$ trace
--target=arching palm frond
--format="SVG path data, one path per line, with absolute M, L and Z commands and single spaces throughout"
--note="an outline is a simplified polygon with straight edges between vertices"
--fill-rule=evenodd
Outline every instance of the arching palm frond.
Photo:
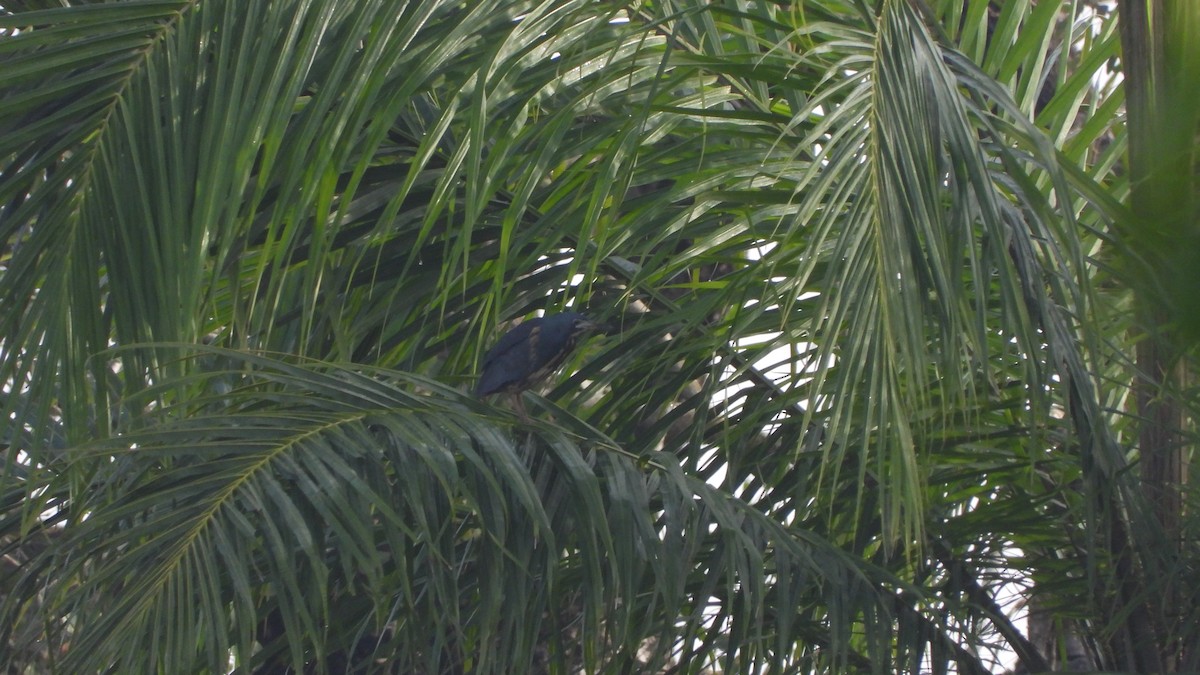
M 891 577 L 802 531 L 793 531 L 682 471 L 673 455 L 659 454 L 640 464 L 604 436 L 559 408 L 551 411 L 560 424 L 537 424 L 515 438 L 478 402 L 435 381 L 378 370 L 367 372 L 206 349 L 203 358 L 226 365 L 169 387 L 190 392 L 179 404 L 161 405 L 167 387 L 153 388 L 125 405 L 151 410 L 126 434 L 75 449 L 77 461 L 95 467 L 87 492 L 69 501 L 73 516 L 49 566 L 31 565 L 16 589 L 54 589 L 39 600 L 79 623 L 48 626 L 50 644 L 63 647 L 59 668 L 88 671 L 107 664 L 129 671 L 206 669 L 230 658 L 248 668 L 270 669 L 283 664 L 333 670 L 382 657 L 390 670 L 435 672 L 464 667 L 509 673 L 539 659 L 563 666 L 627 667 L 647 638 L 658 638 L 649 662 L 697 658 L 707 661 L 731 628 L 743 631 L 739 660 L 783 661 L 790 649 L 777 653 L 768 608 L 780 600 L 799 606 L 836 597 L 850 614 L 887 622 L 888 608 L 870 603 L 875 587 Z M 810 580 L 782 590 L 768 581 L 779 574 Z M 790 630 L 821 631 L 815 624 Z

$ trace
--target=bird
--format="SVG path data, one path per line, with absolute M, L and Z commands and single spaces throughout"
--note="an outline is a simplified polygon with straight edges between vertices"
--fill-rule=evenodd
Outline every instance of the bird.
M 553 373 L 575 347 L 580 338 L 601 326 L 577 312 L 564 312 L 528 320 L 503 334 L 484 356 L 482 368 L 475 387 L 475 395 L 481 398 L 497 393 L 512 394 L 519 412 L 524 412 L 519 394 Z

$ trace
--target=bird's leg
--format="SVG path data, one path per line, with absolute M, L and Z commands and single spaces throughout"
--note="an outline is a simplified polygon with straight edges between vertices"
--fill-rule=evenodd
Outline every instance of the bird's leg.
M 522 424 L 527 426 L 530 424 L 531 420 L 528 414 L 523 401 L 523 394 L 521 391 L 517 391 L 510 394 L 513 403 L 513 407 L 517 413 Z

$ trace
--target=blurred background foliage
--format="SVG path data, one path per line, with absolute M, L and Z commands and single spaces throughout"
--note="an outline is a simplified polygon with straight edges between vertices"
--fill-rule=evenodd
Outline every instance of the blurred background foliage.
M 1138 224 L 1138 120 L 1167 106 L 1126 104 L 1139 61 L 1121 52 L 1198 24 L 1183 0 L 1130 35 L 1107 4 L 1080 0 L 809 0 L 802 2 L 167 0 L 17 2 L 0 0 L 0 375 L 5 386 L 0 497 L 0 659 L 12 672 L 999 672 L 1002 653 L 1027 672 L 1062 666 L 1152 671 L 1197 669 L 1196 500 L 1185 483 L 1194 445 L 1194 353 L 1179 326 L 1190 290 L 1156 275 L 1156 254 L 1186 261 L 1198 188 L 1175 173 L 1173 230 L 1143 247 Z M 500 332 L 522 319 L 571 307 L 614 328 L 582 344 L 551 384 L 524 395 L 533 419 L 467 395 L 482 354 Z M 1171 138 L 1194 168 L 1195 121 Z M 1027 605 L 1042 622 L 1025 630 L 1013 619 Z M 1145 470 L 1152 452 L 1171 472 Z

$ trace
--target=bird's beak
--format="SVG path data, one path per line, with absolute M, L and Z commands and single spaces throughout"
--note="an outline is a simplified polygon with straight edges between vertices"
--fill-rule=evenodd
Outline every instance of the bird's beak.
M 576 334 L 598 333 L 603 334 L 607 334 L 611 327 L 607 324 L 587 319 L 583 319 L 576 324 Z
M 605 335 L 610 335 L 618 331 L 614 325 L 600 322 L 588 321 L 586 328 L 591 331 Z

